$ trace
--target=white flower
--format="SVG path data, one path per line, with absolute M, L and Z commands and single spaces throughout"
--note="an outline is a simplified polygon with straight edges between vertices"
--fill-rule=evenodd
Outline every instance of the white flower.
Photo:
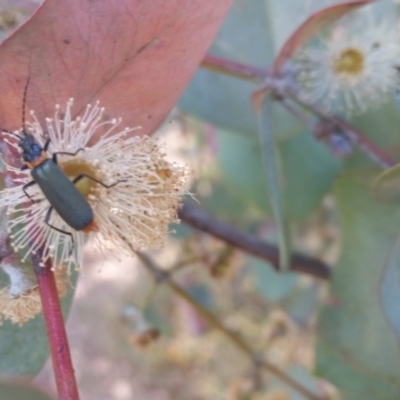
M 21 325 L 25 324 L 28 320 L 32 319 L 42 311 L 42 304 L 37 284 L 33 285 L 33 283 L 30 288 L 25 288 L 17 293 L 15 293 L 15 285 L 20 278 L 14 279 L 10 275 L 11 287 L 4 287 L 0 288 L 0 326 L 4 320 L 10 320 L 12 323 Z M 63 298 L 66 294 L 70 283 L 67 273 L 67 269 L 65 268 L 58 268 L 54 273 L 55 281 L 59 298 Z M 18 267 L 10 267 L 14 269 L 14 273 L 18 271 Z M 17 272 L 17 274 L 22 275 Z
M 400 49 L 400 39 L 395 21 L 386 20 L 379 23 L 373 21 L 365 15 L 359 13 L 343 19 L 336 24 L 328 38 L 319 40 L 316 46 L 305 49 L 300 56 L 300 69 L 299 79 L 304 85 L 307 100 L 312 103 L 320 103 L 331 112 L 361 113 L 371 106 L 376 106 L 387 100 L 390 94 L 394 93 L 398 86 L 399 81 Z
M 27 188 L 28 192 L 35 202 L 29 202 L 21 187 L 32 180 L 29 169 L 22 171 L 11 166 L 7 166 L 8 171 L 19 176 L 14 182 L 19 185 L 9 189 L 4 189 L 0 197 L 0 206 L 8 206 L 9 230 L 12 243 L 16 251 L 22 252 L 24 259 L 39 249 L 43 249 L 42 261 L 52 258 L 53 266 L 76 264 L 79 268 L 82 264 L 82 250 L 87 237 L 92 238 L 97 248 L 101 250 L 109 243 L 128 253 L 147 248 L 158 248 L 164 244 L 170 223 L 177 220 L 176 212 L 181 198 L 186 191 L 188 176 L 186 169 L 165 160 L 165 154 L 156 139 L 148 137 L 127 137 L 134 129 L 126 128 L 118 133 L 116 129 L 122 120 L 103 121 L 104 109 L 99 107 L 98 103 L 93 107 L 88 105 L 83 116 L 72 120 L 71 115 L 72 99 L 68 101 L 64 117 L 60 117 L 59 106 L 57 105 L 54 119 L 48 119 L 44 130 L 33 113 L 34 123 L 27 123 L 27 129 L 41 146 L 50 138 L 49 157 L 56 152 L 67 152 L 74 153 L 80 149 L 84 149 L 75 155 L 58 155 L 58 164 L 71 180 L 80 174 L 84 173 L 107 185 L 116 184 L 109 189 L 87 178 L 82 179 L 77 185 L 78 189 L 86 198 L 92 208 L 98 231 L 87 234 L 73 229 L 53 210 L 49 223 L 61 230 L 70 232 L 74 239 L 50 227 L 44 222 L 50 204 L 37 185 Z M 15 139 L 6 141 L 17 149 L 19 143 Z M 100 139 L 90 147 L 89 144 L 103 132 Z

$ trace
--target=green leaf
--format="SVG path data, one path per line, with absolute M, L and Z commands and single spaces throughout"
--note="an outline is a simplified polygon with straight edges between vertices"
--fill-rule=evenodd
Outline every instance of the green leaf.
M 319 304 L 320 292 L 320 286 L 315 282 L 306 287 L 298 286 L 296 291 L 294 291 L 286 303 L 285 308 L 287 312 L 299 325 L 303 326 L 307 326 L 315 315 L 315 313 Z
M 400 143 L 399 129 L 400 123 L 400 113 L 394 101 L 391 101 L 384 104 L 378 109 L 369 110 L 368 113 L 352 118 L 348 121 L 367 137 L 379 146 L 390 153 L 390 149 L 395 149 Z M 345 163 L 346 170 L 359 171 L 369 169 L 377 164 L 361 151 L 357 150 L 353 156 L 348 158 Z
M 387 318 L 397 335 L 398 339 L 400 339 L 400 263 L 399 265 L 400 257 L 400 238 L 399 235 L 396 239 L 389 257 L 388 257 L 385 270 L 383 274 L 380 291 L 380 294 L 383 310 Z
M 346 355 L 337 351 L 337 349 L 326 343 L 320 340 L 317 344 L 317 368 L 315 372 L 319 375 L 337 385 L 341 395 L 341 400 L 398 400 L 400 393 L 399 387 L 388 381 L 377 379 L 373 376 L 367 377 L 362 366 L 353 364 L 346 359 Z
M 296 285 L 298 278 L 298 274 L 281 274 L 275 271 L 275 269 L 268 263 L 252 257 L 248 257 L 246 262 L 255 278 L 255 283 L 259 293 L 270 302 L 278 302 L 286 298 Z
M 317 398 L 320 392 L 319 383 L 317 379 L 311 375 L 309 371 L 305 367 L 297 366 L 291 366 L 285 370 L 285 373 L 310 391 L 314 393 Z M 272 378 L 268 386 L 272 388 L 281 388 L 285 390 L 288 394 L 288 398 L 291 400 L 307 400 L 305 396 L 304 396 L 293 388 L 283 382 L 277 378 Z
M 37 389 L 21 383 L 0 382 L 0 399 L 7 400 L 51 400 L 51 398 L 42 392 Z
M 258 86 L 254 83 L 235 78 L 222 74 L 200 69 L 194 76 L 179 102 L 179 106 L 182 110 L 212 123 L 222 128 L 243 132 L 256 136 L 258 131 L 257 118 L 250 101 L 252 92 L 256 90 Z M 274 36 L 270 30 L 272 17 L 268 13 L 268 7 L 264 2 L 257 0 L 250 0 L 244 1 L 237 0 L 232 7 L 210 51 L 213 55 L 252 66 L 266 68 L 272 63 L 275 52 L 272 41 Z M 273 134 L 281 137 L 290 137 L 302 131 L 302 125 L 284 109 L 278 109 L 276 117 L 279 122 L 279 129 Z
M 323 197 L 329 191 L 334 178 L 339 170 L 341 162 L 330 154 L 324 145 L 315 140 L 310 133 L 303 133 L 292 138 L 278 143 L 284 178 L 286 209 L 289 221 L 295 221 L 304 220 L 320 203 Z M 218 129 L 217 136 L 218 153 L 217 157 L 223 175 L 231 189 L 243 202 L 256 208 L 265 215 L 271 215 L 272 211 L 260 147 L 257 138 Z
M 257 212 L 251 208 L 247 202 L 222 179 L 215 179 L 208 182 L 210 185 L 210 192 L 206 194 L 196 194 L 196 198 L 203 208 L 212 215 L 218 216 L 218 218 L 235 225 L 236 226 L 246 228 Z
M 310 133 L 306 132 L 280 144 L 282 161 L 287 189 L 286 190 L 288 218 L 295 220 L 303 220 L 318 207 L 322 199 L 331 189 L 333 181 L 341 167 L 341 160 L 335 158 L 323 144 L 318 142 Z
M 20 375 L 34 376 L 40 371 L 49 355 L 48 341 L 42 313 L 22 326 L 14 325 L 9 321 L 4 321 L 3 325 L 0 325 L 0 373 L 4 375 Z M 69 290 L 67 295 L 61 300 L 64 315 L 67 315 L 72 302 L 73 290 Z M 4 285 L 7 284 L 7 278 L 1 273 L 0 278 Z M 73 287 L 77 277 L 75 272 L 71 278 Z
M 400 399 L 400 350 L 398 337 L 383 311 L 380 301 L 380 286 L 384 269 L 393 251 L 393 244 L 397 238 L 400 222 L 400 212 L 398 208 L 377 203 L 370 195 L 369 186 L 371 174 L 360 176 L 350 173 L 348 177 L 342 176 L 335 186 L 336 199 L 341 218 L 343 251 L 340 260 L 333 272 L 331 291 L 336 301 L 323 309 L 319 323 L 319 344 L 317 356 L 317 367 L 319 372 L 342 391 L 343 399 L 390 400 Z
M 258 87 L 253 83 L 212 72 L 200 69 L 194 76 L 179 102 L 179 107 L 184 111 L 211 122 L 219 126 L 240 131 L 251 132 L 256 136 L 257 128 L 256 117 L 250 102 L 251 93 Z M 210 52 L 214 55 L 256 66 L 267 66 L 273 60 L 273 53 L 270 35 L 268 29 L 268 21 L 265 10 L 265 6 L 258 0 L 247 0 L 246 2 L 236 1 L 230 10 L 214 42 Z
M 261 152 L 258 139 L 257 137 L 251 137 L 237 133 L 221 130 L 217 130 L 217 158 L 223 177 L 233 192 L 245 203 L 252 205 L 265 214 L 271 214 L 271 209 L 266 181 L 263 172 L 263 165 Z
M 377 177 L 373 182 L 371 188 L 373 194 L 376 199 L 382 202 L 390 204 L 400 204 L 400 164 L 399 164 L 387 170 L 386 170 Z

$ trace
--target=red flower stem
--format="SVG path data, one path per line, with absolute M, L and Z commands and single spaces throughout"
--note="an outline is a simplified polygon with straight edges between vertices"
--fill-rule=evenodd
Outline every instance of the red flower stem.
M 37 278 L 39 291 L 41 299 L 51 355 L 57 390 L 58 396 L 60 400 L 79 400 L 79 396 L 72 363 L 61 307 L 58 295 L 53 271 L 51 269 L 51 262 L 47 261 L 44 267 L 40 267 L 41 257 L 41 252 L 38 253 L 32 257 L 35 273 Z

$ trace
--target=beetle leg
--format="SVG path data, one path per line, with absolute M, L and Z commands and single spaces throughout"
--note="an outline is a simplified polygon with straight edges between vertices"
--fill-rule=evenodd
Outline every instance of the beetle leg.
M 110 185 L 107 185 L 99 180 L 89 175 L 85 174 L 81 174 L 77 176 L 73 181 L 74 184 L 78 182 L 80 180 L 86 177 L 87 178 L 92 180 L 100 184 L 104 187 L 106 188 L 110 188 L 113 187 L 119 183 L 124 182 L 126 182 L 126 180 L 119 180 Z
M 74 241 L 72 233 L 61 229 L 49 223 L 50 217 L 54 207 L 50 206 L 46 214 L 46 216 L 44 222 L 51 228 L 63 234 L 70 236 L 72 243 L 73 245 L 74 243 Z
M 47 139 L 43 148 L 44 151 L 47 152 L 49 146 L 51 141 L 50 139 Z
M 29 187 L 34 185 L 35 183 L 36 185 L 36 180 L 35 182 L 34 180 L 29 182 L 24 185 L 23 185 L 22 189 L 23 189 L 25 195 L 34 203 L 36 203 L 35 199 L 34 201 L 33 199 L 26 190 Z
M 84 148 L 79 148 L 75 153 L 69 152 L 57 152 L 53 153 L 53 154 L 52 158 L 54 163 L 58 164 L 57 157 L 58 154 L 74 156 L 79 153 L 79 152 L 84 150 Z

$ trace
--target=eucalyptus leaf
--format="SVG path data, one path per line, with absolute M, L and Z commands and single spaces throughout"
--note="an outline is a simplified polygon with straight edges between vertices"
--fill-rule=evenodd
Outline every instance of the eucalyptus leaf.
M 0 382 L 0 399 L 7 400 L 52 400 L 49 396 L 35 388 L 31 387 L 20 382 Z
M 298 287 L 296 291 L 291 295 L 287 302 L 285 307 L 288 313 L 299 325 L 303 326 L 307 326 L 315 316 L 315 313 L 319 304 L 320 290 L 320 286 L 315 282 L 305 287 Z
M 258 84 L 218 73 L 200 69 L 194 76 L 186 89 L 179 102 L 179 108 L 190 114 L 194 115 L 225 129 L 235 130 L 256 136 L 258 128 L 256 115 L 250 102 L 251 94 L 258 88 Z M 274 15 L 268 13 L 268 5 L 264 2 L 257 0 L 236 0 L 233 5 L 219 32 L 210 51 L 210 54 L 247 65 L 265 69 L 271 66 L 276 52 L 273 45 L 274 32 L 271 31 L 271 23 L 274 19 Z M 291 116 L 286 110 L 278 109 L 275 116 L 279 122 L 279 128 L 273 134 L 282 138 L 290 137 L 300 132 L 302 128 L 298 121 Z
M 366 175 L 349 174 L 341 177 L 336 184 L 334 191 L 341 219 L 343 248 L 341 258 L 333 273 L 331 290 L 335 300 L 323 309 L 319 323 L 319 343 L 317 357 L 317 371 L 331 381 L 341 390 L 343 399 L 390 400 L 400 399 L 400 351 L 398 335 L 382 309 L 380 288 L 382 277 L 388 261 L 393 253 L 393 246 L 397 238 L 400 224 L 400 210 L 396 207 L 379 204 L 371 197 L 369 186 L 372 174 Z M 400 318 L 397 313 L 396 319 Z
M 277 143 L 280 153 L 280 162 L 283 168 L 287 217 L 290 221 L 300 221 L 305 219 L 320 203 L 323 197 L 330 190 L 333 180 L 341 167 L 341 162 L 330 154 L 324 145 L 314 139 L 311 134 L 305 132 L 288 140 Z M 255 208 L 265 215 L 271 215 L 272 213 L 266 176 L 264 172 L 263 162 L 259 143 L 257 138 L 230 131 L 217 130 L 218 162 L 224 178 L 234 194 L 246 204 Z
M 398 236 L 395 241 L 392 249 L 386 263 L 382 278 L 380 292 L 380 296 L 383 309 L 384 312 L 397 335 L 397 336 L 400 341 L 400 236 Z M 399 231 L 400 233 L 400 226 Z
M 293 379 L 300 383 L 303 387 L 307 388 L 310 392 L 314 393 L 317 398 L 320 391 L 319 384 L 318 380 L 304 367 L 298 366 L 291 366 L 285 370 L 285 373 Z M 288 399 L 293 400 L 307 400 L 307 398 L 293 388 L 287 385 L 277 378 L 273 378 L 269 384 L 271 387 L 284 389 L 288 394 Z
M 400 114 L 397 106 L 394 101 L 388 101 L 379 108 L 369 110 L 368 112 L 358 116 L 354 116 L 348 121 L 364 135 L 378 146 L 388 150 L 390 154 L 391 149 L 395 149 L 400 143 L 399 126 L 400 128 Z M 361 151 L 357 151 L 353 157 L 348 157 L 345 163 L 346 170 L 356 171 L 362 173 L 362 171 L 376 166 L 376 163 Z
M 400 164 L 399 164 L 381 173 L 373 182 L 371 187 L 374 197 L 378 200 L 385 203 L 392 204 L 400 204 Z
M 43 318 L 41 313 L 21 326 L 14 324 L 7 320 L 0 326 L 0 373 L 3 375 L 34 376 L 41 370 L 49 355 L 48 340 Z M 71 288 L 67 294 L 61 301 L 64 317 L 67 315 L 72 302 L 73 292 Z M 1 273 L 0 278 L 3 285 L 8 284 L 5 275 Z M 77 274 L 73 273 L 71 277 L 72 285 L 76 282 Z
M 275 49 L 279 49 L 299 25 L 303 23 L 309 16 L 325 7 L 337 3 L 337 0 L 318 0 L 318 2 L 302 2 L 304 1 L 295 2 L 291 0 L 270 0 L 264 1 L 268 11 L 268 15 L 274 17 L 269 19 L 270 28 L 273 33 L 273 45 Z
M 256 287 L 260 295 L 262 296 L 270 302 L 278 302 L 284 300 L 291 292 L 294 288 L 298 280 L 298 275 L 293 273 L 289 274 L 281 274 L 275 271 L 275 270 L 269 263 L 249 256 L 246 263 L 254 277 Z
M 236 226 L 246 228 L 248 224 L 255 216 L 259 217 L 259 213 L 254 207 L 249 207 L 249 203 L 227 183 L 225 179 L 215 179 L 210 182 L 210 190 L 207 194 L 203 193 L 199 193 L 195 190 L 197 200 L 206 211 L 225 221 L 233 224 Z
M 331 347 L 330 343 L 325 343 L 320 339 L 317 344 L 317 359 L 316 374 L 326 379 L 328 379 L 337 386 L 340 391 L 341 400 L 398 400 L 400 391 L 397 385 L 374 376 L 366 376 L 363 366 L 353 364 L 346 359 L 346 354 L 342 352 L 338 352 L 336 347 Z M 359 372 L 357 367 L 361 367 Z

